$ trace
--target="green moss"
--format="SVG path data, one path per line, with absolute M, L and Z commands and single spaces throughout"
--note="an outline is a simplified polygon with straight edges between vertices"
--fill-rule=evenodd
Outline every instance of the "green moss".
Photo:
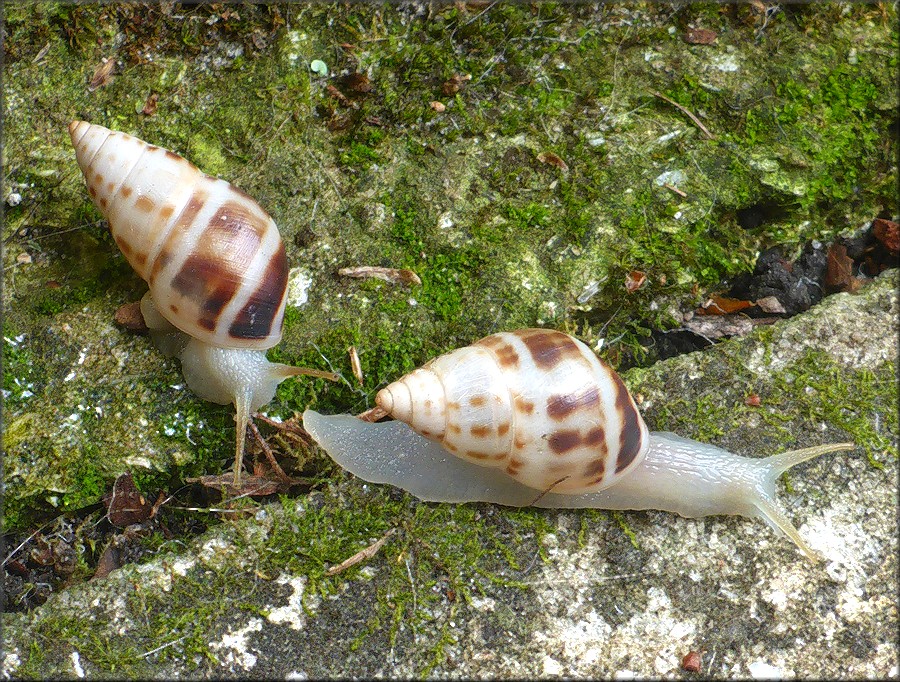
M 884 59 L 884 46 L 897 43 L 895 6 L 883 9 L 817 7 L 773 14 L 763 31 L 748 14 L 724 13 L 716 5 L 642 6 L 625 22 L 614 5 L 439 5 L 422 15 L 394 6 L 242 6 L 234 15 L 212 4 L 168 10 L 143 6 L 42 4 L 7 10 L 4 172 L 23 189 L 23 202 L 6 215 L 5 335 L 25 335 L 23 343 L 4 345 L 5 437 L 43 478 L 40 491 L 17 480 L 7 483 L 6 520 L 21 525 L 52 496 L 66 510 L 91 502 L 134 457 L 153 457 L 134 471 L 142 490 L 155 490 L 200 473 L 220 473 L 233 454 L 232 407 L 206 404 L 185 391 L 176 363 L 162 361 L 146 343 L 111 329 L 115 306 L 139 298 L 145 288 L 119 255 L 76 170 L 64 123 L 84 117 L 178 151 L 211 174 L 227 178 L 259 200 L 278 220 L 291 262 L 310 269 L 315 283 L 306 306 L 286 312 L 286 337 L 269 358 L 342 373 L 339 384 L 303 378 L 284 382 L 268 411 L 285 417 L 311 406 L 331 412 L 365 410 L 379 387 L 437 354 L 501 328 L 572 323 L 587 334 L 606 338 L 605 353 L 614 362 L 652 362 L 648 330 L 679 324 L 667 311 L 688 308 L 725 278 L 751 268 L 758 251 L 776 242 L 789 249 L 812 237 L 822 240 L 897 207 L 893 189 L 896 147 L 886 133 L 896 122 L 896 54 Z M 790 382 L 764 395 L 764 411 L 699 395 L 654 411 L 653 418 L 701 438 L 726 439 L 755 413 L 771 424 L 774 444 L 788 444 Z M 816 361 L 797 370 L 814 392 L 799 397 L 810 418 L 839 424 L 877 460 L 891 450 L 846 391 L 887 390 L 881 372 L 842 378 Z M 391 513 L 369 521 L 378 532 L 396 520 L 407 524 L 391 545 L 422 553 L 441 524 L 461 521 L 425 506 L 413 522 L 390 500 L 382 500 Z M 361 264 L 413 268 L 423 280 L 420 288 L 337 278 L 336 268 Z M 53 440 L 38 427 L 62 423 L 80 403 L 105 411 L 72 443 Z M 347 540 L 321 549 L 330 562 L 342 559 L 372 537 L 349 519 L 321 518 L 346 530 Z M 332 73 L 365 72 L 373 89 L 354 93 L 337 78 L 310 78 L 308 60 L 325 58 Z M 414 609 L 407 594 L 381 607 L 371 632 L 393 628 Z M 761 203 L 784 207 L 779 217 L 749 231 L 739 226 L 736 212 Z M 687 46 L 676 32 L 692 25 L 712 25 L 720 33 L 717 46 Z M 86 88 L 99 61 L 112 53 L 123 63 L 109 84 Z M 710 141 L 682 111 L 652 95 L 661 91 L 699 117 L 716 137 Z M 670 169 L 684 171 L 683 196 L 653 182 Z M 346 349 L 357 347 L 366 379 L 360 388 L 350 373 Z M 734 357 L 733 391 L 758 390 Z M 644 271 L 649 283 L 635 294 L 624 293 L 625 274 Z M 317 589 L 333 589 L 318 562 L 294 566 L 317 574 Z M 546 516 L 506 516 L 535 534 Z M 450 546 L 453 579 L 474 572 Z M 480 528 L 456 541 L 494 543 L 492 532 Z M 138 114 L 151 91 L 160 95 L 155 116 Z M 563 158 L 568 172 L 537 160 L 547 150 Z M 346 108 L 328 94 L 327 85 L 338 87 L 354 104 Z M 586 283 L 603 283 L 586 304 L 577 301 Z M 721 71 L 716 60 L 731 55 L 740 70 Z M 443 83 L 467 75 L 456 93 L 444 94 Z M 384 220 L 366 219 L 373 202 L 385 207 Z M 443 631 L 429 660 L 436 661 L 451 632 Z M 422 577 L 441 574 L 430 559 L 421 563 Z M 23 250 L 34 258 L 28 268 L 13 265 Z M 405 560 L 390 580 L 404 585 Z M 428 106 L 435 99 L 447 105 L 442 114 Z

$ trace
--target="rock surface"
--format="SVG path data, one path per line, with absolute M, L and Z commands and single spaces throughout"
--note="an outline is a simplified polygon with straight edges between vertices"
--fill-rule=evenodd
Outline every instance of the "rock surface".
M 486 505 L 427 505 L 348 477 L 322 491 L 260 509 L 255 516 L 222 525 L 187 546 L 60 593 L 28 615 L 5 616 L 3 673 L 7 676 L 269 677 L 274 678 L 407 676 L 524 678 L 541 676 L 632 677 L 687 677 L 679 664 L 690 651 L 701 652 L 701 673 L 714 677 L 882 678 L 897 675 L 897 461 L 889 451 L 896 438 L 894 359 L 898 300 L 893 273 L 888 273 L 856 295 L 838 294 L 802 315 L 751 336 L 625 375 L 650 407 L 665 399 L 655 382 L 676 387 L 687 376 L 695 394 L 671 413 L 690 421 L 698 396 L 717 392 L 744 370 L 759 395 L 786 373 L 800 382 L 802 361 L 814 351 L 818 368 L 837 367 L 832 381 L 852 386 L 855 376 L 877 388 L 860 417 L 872 427 L 866 446 L 801 465 L 780 495 L 802 535 L 824 559 L 815 566 L 763 523 L 730 516 L 689 520 L 659 512 L 611 515 L 601 512 L 520 511 Z M 370 528 L 357 536 L 358 550 L 396 528 L 377 555 L 329 578 L 323 561 L 316 570 L 297 570 L 297 557 L 316 555 L 320 535 L 341 532 L 342 524 L 368 513 Z M 797 446 L 848 439 L 848 420 L 809 418 L 800 399 L 777 415 Z M 463 570 L 453 569 L 453 548 L 437 543 L 464 530 L 462 524 L 483 528 Z M 733 442 L 730 433 L 716 441 L 749 456 L 772 443 L 762 422 Z M 424 522 L 438 512 L 446 514 L 433 528 Z M 532 528 L 535 517 L 542 520 L 539 533 L 517 531 Z M 796 384 L 797 396 L 818 389 Z M 868 462 L 863 450 L 881 462 L 877 467 Z M 304 524 L 316 518 L 314 532 Z

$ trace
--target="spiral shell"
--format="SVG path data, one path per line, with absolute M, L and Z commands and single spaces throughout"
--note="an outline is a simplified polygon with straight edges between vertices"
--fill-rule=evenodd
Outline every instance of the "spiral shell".
M 106 218 L 115 241 L 130 264 L 147 283 L 158 310 L 168 321 L 190 336 L 216 347 L 266 349 L 276 345 L 281 338 L 288 272 L 285 249 L 274 221 L 254 200 L 229 183 L 203 174 L 192 164 L 176 154 L 126 134 L 76 120 L 69 127 L 78 163 L 86 180 L 90 196 Z
M 641 462 L 649 446 L 648 430 L 634 402 L 618 375 L 598 358 L 584 343 L 555 330 L 526 329 L 487 336 L 474 344 L 440 356 L 380 391 L 375 401 L 392 417 L 404 422 L 421 435 L 440 443 L 448 452 L 481 465 L 500 468 L 520 482 L 536 490 L 571 494 L 600 490 L 616 484 Z

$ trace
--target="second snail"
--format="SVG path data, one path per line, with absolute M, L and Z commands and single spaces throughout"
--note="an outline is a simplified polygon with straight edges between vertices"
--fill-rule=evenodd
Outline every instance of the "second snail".
M 761 519 L 790 538 L 812 562 L 817 558 L 777 502 L 775 488 L 778 477 L 790 467 L 826 453 L 852 449 L 853 443 L 826 444 L 760 458 L 745 457 L 667 432 L 649 432 L 635 404 L 618 375 L 580 341 L 559 331 L 540 329 L 526 329 L 493 335 L 436 358 L 378 392 L 376 403 L 396 421 L 370 423 L 348 415 L 326 416 L 308 409 L 304 414 L 304 428 L 339 465 L 368 482 L 393 484 L 428 502 L 490 502 L 513 506 L 671 511 L 686 517 L 732 514 Z

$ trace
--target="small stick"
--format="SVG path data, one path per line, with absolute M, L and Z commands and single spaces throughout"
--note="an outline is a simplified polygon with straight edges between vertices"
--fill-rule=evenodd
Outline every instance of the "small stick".
M 673 105 L 684 113 L 695 123 L 710 140 L 715 139 L 714 135 L 709 131 L 697 117 L 683 106 L 664 95 L 656 91 L 652 91 L 653 95 Z
M 669 183 L 664 183 L 662 186 L 677 194 L 686 199 L 687 194 L 673 185 Z
M 348 352 L 350 359 L 351 369 L 359 384 L 361 387 L 363 384 L 363 374 L 359 356 L 355 346 L 349 346 Z
M 371 545 L 361 550 L 339 564 L 331 567 L 326 572 L 326 576 L 333 576 L 362 561 L 370 558 L 375 555 L 378 551 L 395 532 L 397 528 L 392 528 L 381 538 Z
M 251 432 L 260 444 L 269 462 L 276 473 L 283 481 L 288 482 L 292 480 L 282 469 L 275 459 L 274 454 L 259 432 L 258 428 L 252 420 L 250 420 L 249 425 Z
M 533 500 L 529 506 L 533 506 L 541 499 L 550 492 L 558 485 L 570 477 L 568 475 L 559 479 L 553 483 L 546 489 L 538 495 L 538 497 Z

